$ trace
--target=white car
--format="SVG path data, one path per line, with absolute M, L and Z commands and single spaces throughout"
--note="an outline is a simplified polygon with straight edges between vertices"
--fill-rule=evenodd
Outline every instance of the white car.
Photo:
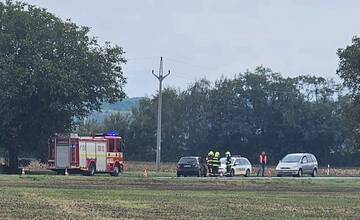
M 244 157 L 238 156 L 232 156 L 231 159 L 231 169 L 230 176 L 244 175 L 246 177 L 250 176 L 252 172 L 252 166 L 248 159 Z M 226 175 L 226 158 L 224 157 L 220 159 L 219 175 Z

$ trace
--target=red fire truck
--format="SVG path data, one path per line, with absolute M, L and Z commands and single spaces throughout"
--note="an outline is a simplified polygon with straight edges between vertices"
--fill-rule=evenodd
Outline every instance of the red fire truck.
M 105 173 L 109 173 L 113 176 L 117 176 L 124 171 L 123 143 L 122 138 L 115 132 L 111 131 L 100 135 L 85 137 L 81 137 L 76 134 L 58 134 L 49 140 L 49 162 L 48 160 L 49 169 L 53 170 L 59 173 L 64 171 L 73 172 L 79 171 L 85 175 L 93 175 L 97 172 Z

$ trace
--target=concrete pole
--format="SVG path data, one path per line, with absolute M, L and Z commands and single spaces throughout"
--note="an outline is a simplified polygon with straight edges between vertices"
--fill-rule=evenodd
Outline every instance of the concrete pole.
M 157 122 L 157 139 L 156 158 L 156 168 L 158 172 L 160 170 L 161 154 L 161 124 L 162 102 L 162 81 L 170 74 L 170 70 L 164 77 L 163 72 L 163 59 L 161 56 L 160 61 L 159 75 L 155 75 L 153 69 L 152 73 L 159 81 L 159 88 L 158 103 Z
M 160 170 L 161 154 L 161 131 L 162 131 L 161 127 L 162 123 L 161 125 L 162 101 L 162 80 L 160 77 L 159 84 L 159 95 L 158 106 L 157 123 L 157 144 L 156 161 L 156 168 L 158 172 Z

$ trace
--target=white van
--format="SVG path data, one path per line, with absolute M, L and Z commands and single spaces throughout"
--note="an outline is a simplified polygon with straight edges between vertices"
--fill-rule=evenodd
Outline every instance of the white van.
M 282 160 L 280 160 L 276 168 L 276 173 L 278 177 L 285 176 L 285 175 L 296 176 L 300 177 L 304 174 L 308 174 L 314 177 L 317 175 L 318 167 L 318 163 L 316 158 L 313 154 L 305 153 L 292 153 L 294 154 L 289 154 L 285 156 Z

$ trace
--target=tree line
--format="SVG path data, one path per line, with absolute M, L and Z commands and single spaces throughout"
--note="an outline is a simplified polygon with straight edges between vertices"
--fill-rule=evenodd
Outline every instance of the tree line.
M 275 163 L 287 153 L 296 152 L 309 152 L 315 154 L 321 164 L 328 164 L 348 166 L 353 165 L 360 165 L 357 159 L 359 155 L 352 137 L 349 116 L 353 107 L 351 97 L 345 88 L 331 80 L 309 75 L 294 77 L 284 77 L 268 68 L 260 66 L 253 71 L 248 71 L 236 75 L 232 78 L 223 77 L 214 82 L 203 79 L 195 82 L 185 90 L 181 90 L 174 88 L 167 88 L 163 91 L 162 152 L 162 161 L 175 161 L 185 155 L 206 155 L 209 150 L 219 151 L 223 153 L 228 150 L 235 154 L 243 155 L 255 162 L 260 151 L 266 151 L 270 156 L 271 162 Z M 132 109 L 132 113 L 127 115 L 119 113 L 111 115 L 101 123 L 94 121 L 88 121 L 80 126 L 80 131 L 84 134 L 109 129 L 117 130 L 125 139 L 127 148 L 126 153 L 129 160 L 143 160 L 154 161 L 156 149 L 156 128 L 158 96 L 142 99 L 137 107 Z

